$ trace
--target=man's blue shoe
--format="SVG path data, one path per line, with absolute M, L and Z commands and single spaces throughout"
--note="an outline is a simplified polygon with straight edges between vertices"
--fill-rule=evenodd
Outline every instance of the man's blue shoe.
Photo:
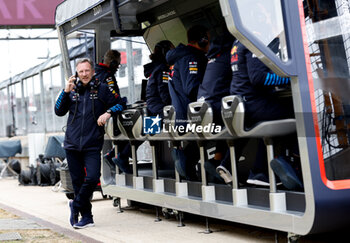
M 293 190 L 302 189 L 303 187 L 302 183 L 296 174 L 292 166 L 282 157 L 278 157 L 278 158 L 273 159 L 270 163 L 271 168 L 274 172 L 279 178 L 284 186 L 288 189 Z
M 133 173 L 132 169 L 131 169 L 128 161 L 122 160 L 119 156 L 118 154 L 118 157 L 116 157 L 112 158 L 112 160 L 118 167 L 121 171 L 127 174 L 131 174 Z
M 77 223 L 78 223 L 78 221 L 79 213 L 75 212 L 74 208 L 73 207 L 73 200 L 70 200 L 68 203 L 68 204 L 70 208 L 70 223 L 72 226 Z
M 84 217 L 84 215 L 81 220 L 77 223 L 72 226 L 76 229 L 81 229 L 89 227 L 93 227 L 94 226 L 94 222 L 92 218 L 92 216 L 88 217 Z

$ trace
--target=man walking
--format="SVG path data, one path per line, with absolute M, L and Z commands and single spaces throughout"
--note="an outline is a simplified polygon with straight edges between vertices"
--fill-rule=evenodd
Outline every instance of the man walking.
M 70 219 L 71 225 L 75 228 L 82 228 L 94 226 L 93 216 L 92 215 L 90 199 L 96 186 L 99 181 L 101 164 L 101 150 L 103 145 L 104 135 L 104 125 L 112 115 L 123 110 L 120 97 L 115 97 L 109 89 L 107 85 L 99 82 L 94 76 L 93 62 L 89 59 L 85 58 L 77 61 L 76 68 L 76 75 L 69 78 L 65 88 L 60 94 L 56 102 L 55 109 L 56 115 L 63 116 L 69 112 L 64 143 L 70 173 L 74 190 L 75 198 L 69 204 L 71 212 Z M 78 221 L 80 214 L 82 219 Z

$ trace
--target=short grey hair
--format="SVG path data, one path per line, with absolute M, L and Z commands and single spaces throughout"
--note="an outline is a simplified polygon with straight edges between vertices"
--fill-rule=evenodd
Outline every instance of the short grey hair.
M 119 51 L 115 50 L 109 50 L 105 53 L 104 58 L 104 63 L 108 65 L 113 61 L 118 61 L 120 62 L 121 55 Z
M 94 65 L 92 60 L 89 58 L 80 58 L 76 60 L 76 68 L 79 64 L 87 62 L 91 65 L 92 70 L 93 68 L 94 70 Z

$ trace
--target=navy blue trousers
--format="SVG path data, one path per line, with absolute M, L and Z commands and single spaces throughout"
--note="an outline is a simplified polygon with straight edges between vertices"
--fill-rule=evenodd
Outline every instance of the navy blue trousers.
M 90 199 L 98 183 L 99 183 L 101 166 L 101 154 L 100 150 L 88 151 L 84 151 L 66 150 L 66 155 L 69 169 L 72 181 L 75 197 L 73 203 L 73 207 L 75 210 L 80 212 L 83 217 L 92 217 L 92 211 L 91 213 L 92 206 L 90 202 Z

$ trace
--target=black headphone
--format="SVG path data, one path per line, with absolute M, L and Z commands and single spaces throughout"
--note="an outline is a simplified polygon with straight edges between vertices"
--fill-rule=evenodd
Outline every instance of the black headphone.
M 88 84 L 88 85 L 90 88 L 90 90 L 97 90 L 97 88 L 99 84 L 100 83 L 98 79 L 94 78 L 96 77 L 94 75 L 91 80 Z M 76 87 L 77 93 L 83 86 L 83 84 L 81 80 L 79 79 L 77 71 L 75 75 L 76 78 L 74 82 L 74 83 Z
M 204 26 L 200 25 L 195 25 L 188 29 L 187 34 L 188 43 L 197 43 L 200 48 L 205 48 L 209 43 L 208 28 Z
M 94 75 L 89 83 L 90 90 L 97 90 L 98 86 L 100 83 L 98 79 L 97 79 Z
M 156 44 L 155 49 L 160 49 L 161 52 L 164 57 L 166 54 L 167 48 L 164 44 L 159 42 L 159 43 Z
M 172 43 L 168 40 L 164 40 L 159 42 L 155 45 L 155 49 L 160 49 L 162 55 L 165 57 L 167 52 L 170 50 Z
M 199 47 L 204 48 L 208 45 L 209 41 L 209 39 L 207 33 L 204 33 L 204 35 L 198 42 Z
M 112 70 L 117 70 L 120 64 L 121 63 L 115 60 L 112 60 L 109 65 L 109 68 Z
M 78 91 L 82 88 L 83 84 L 81 80 L 80 80 L 77 71 L 75 74 L 75 79 L 74 83 L 76 87 L 77 92 Z

